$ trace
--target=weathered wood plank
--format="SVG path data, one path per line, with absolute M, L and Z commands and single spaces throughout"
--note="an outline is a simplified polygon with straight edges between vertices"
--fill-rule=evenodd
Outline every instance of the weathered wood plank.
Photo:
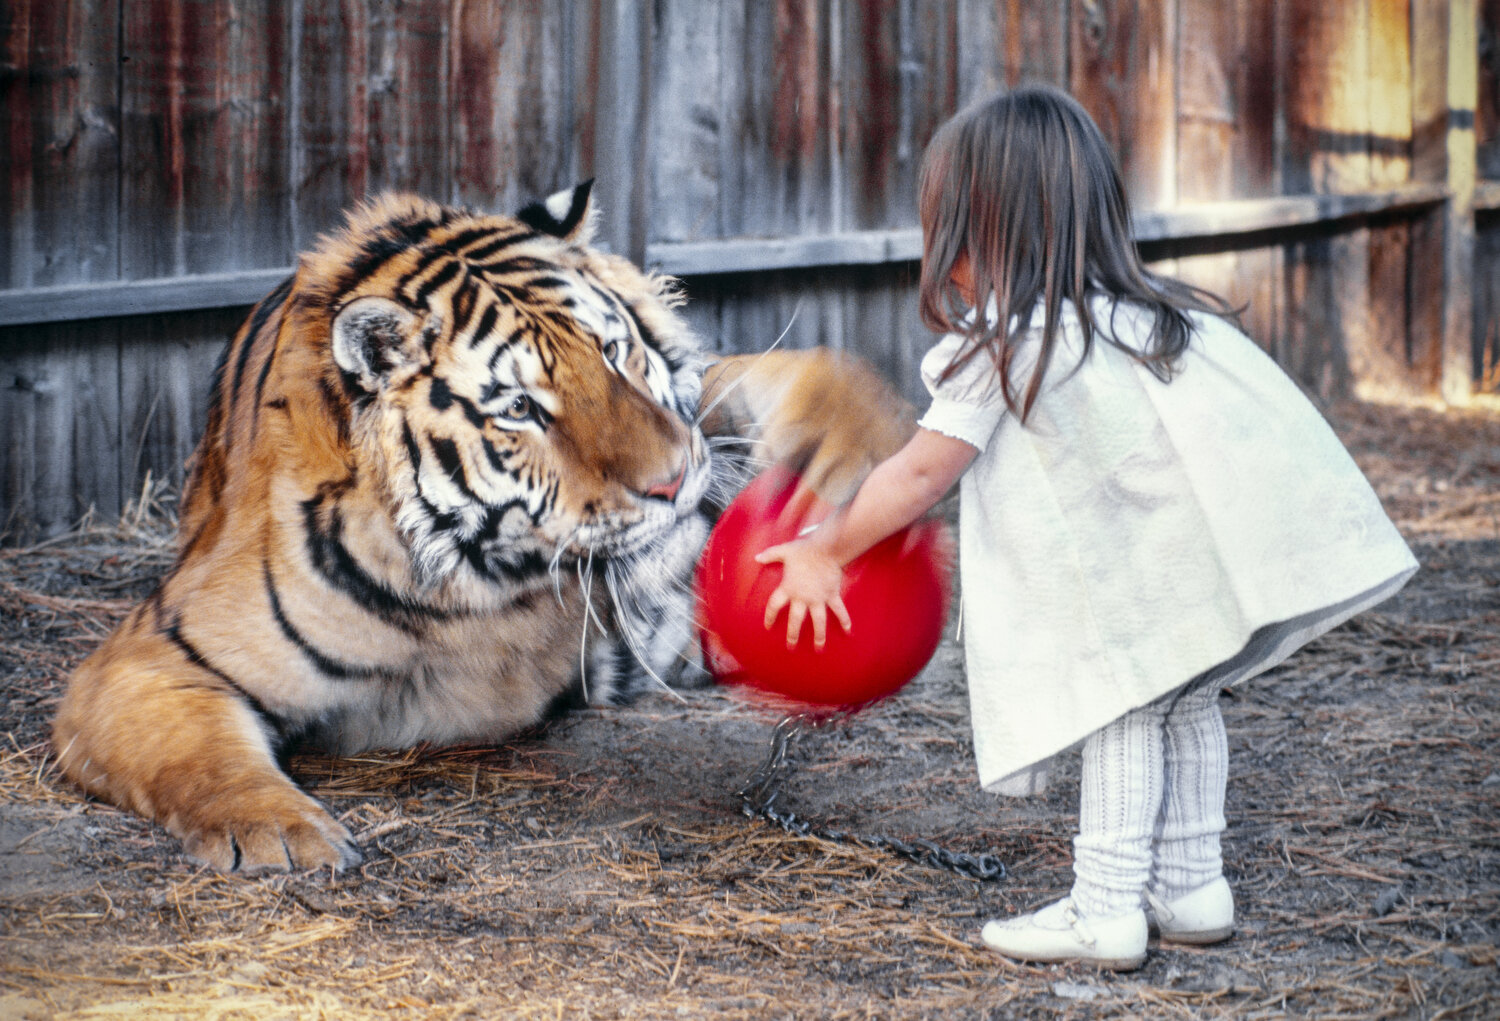
M 114 68 L 118 66 L 117 5 L 109 0 L 9 0 L 0 7 L 0 218 L 0 287 L 18 288 L 110 279 L 117 275 L 118 147 L 118 102 Z
M 1490 39 L 1490 45 L 1479 47 L 1478 78 L 1475 116 L 1477 173 L 1480 180 L 1500 181 L 1500 47 L 1494 43 L 1500 36 L 1500 0 L 1478 0 L 1478 11 L 1480 39 Z
M 587 71 L 576 80 L 582 93 L 578 102 L 591 108 L 592 137 L 583 161 L 584 173 L 596 179 L 595 198 L 603 212 L 600 240 L 614 250 L 638 261 L 644 257 L 651 214 L 651 179 L 644 140 L 652 132 L 650 75 L 642 71 L 655 67 L 652 5 L 639 0 L 604 0 L 588 7 Z
M 108 520 L 118 515 L 121 507 L 119 394 L 118 389 L 119 329 L 115 323 L 0 329 L 0 421 L 0 521 L 2 541 L 30 541 L 64 531 L 92 509 Z
M 723 40 L 724 8 L 689 0 L 663 0 L 659 5 L 658 74 L 654 84 L 652 134 L 655 154 L 650 166 L 653 193 L 649 242 L 682 242 L 721 237 L 721 208 L 724 203 L 723 149 L 739 144 L 723 111 Z
M 1178 0 L 1179 36 L 1179 78 L 1177 188 L 1179 201 L 1217 201 L 1270 192 L 1274 144 L 1272 134 L 1274 95 L 1267 87 L 1275 54 L 1267 23 L 1272 16 L 1269 6 L 1247 0 Z M 1174 268 L 1178 276 L 1215 293 L 1245 309 L 1240 320 L 1249 335 L 1269 351 L 1276 349 L 1278 321 L 1276 253 L 1264 248 L 1179 256 Z M 1255 73 L 1265 75 L 1265 81 L 1253 79 Z
M 1235 175 L 1241 86 L 1242 3 L 1217 0 L 1179 0 L 1179 47 L 1181 96 L 1177 111 L 1177 196 L 1185 201 L 1231 198 L 1235 193 Z
M 954 64 L 951 93 L 932 89 L 939 108 L 955 111 L 972 102 L 996 92 L 1006 81 L 1006 12 L 997 0 L 955 0 L 950 18 L 942 25 L 943 39 L 935 38 L 927 45 L 933 61 L 942 54 L 949 54 Z M 918 19 L 918 26 L 930 25 L 933 32 L 937 30 L 938 20 L 923 16 Z M 928 129 L 922 137 L 930 138 L 932 131 Z
M 573 130 L 573 20 L 563 5 L 527 3 L 522 0 L 454 0 L 449 38 L 451 145 L 451 195 L 458 203 L 507 212 L 573 183 L 577 178 L 577 148 Z
M 1135 239 L 1144 243 L 1175 240 L 1218 239 L 1225 245 L 1270 243 L 1274 238 L 1234 240 L 1239 237 L 1376 215 L 1419 214 L 1443 202 L 1447 193 L 1442 185 L 1417 184 L 1386 192 L 1351 195 L 1319 195 L 1187 204 L 1168 210 L 1138 212 Z M 92 285 L 0 291 L 0 326 L 243 306 L 259 300 L 293 270 L 293 266 L 272 269 Z M 837 265 L 866 265 L 907 262 L 920 258 L 920 232 L 914 228 L 829 235 L 814 234 L 776 238 L 739 238 L 694 242 L 658 242 L 647 246 L 645 265 L 678 276 L 739 273 Z
M 1371 226 L 1365 233 L 1368 246 L 1368 336 L 1347 336 L 1352 369 L 1359 381 L 1355 393 L 1369 398 L 1409 396 L 1431 391 L 1430 381 L 1413 371 L 1410 360 L 1410 338 L 1411 320 L 1408 285 L 1411 251 L 1411 225 L 1408 221 L 1380 222 Z
M 1003 45 L 1006 84 L 1013 86 L 1033 82 L 1045 82 L 1065 87 L 1069 80 L 1069 3 L 1039 4 L 1029 0 L 997 0 L 1004 20 Z
M 294 270 L 290 265 L 279 268 L 84 285 L 76 285 L 0 292 L 0 326 L 153 314 L 157 313 L 244 306 L 255 303 Z
M 1286 6 L 1286 52 L 1281 68 L 1286 84 L 1286 143 L 1280 155 L 1281 179 L 1286 190 L 1334 193 L 1363 190 L 1369 186 L 1371 137 L 1369 111 L 1369 0 L 1291 0 Z M 1326 398 L 1348 393 L 1370 373 L 1369 233 L 1358 226 L 1350 232 L 1322 238 L 1289 250 L 1285 310 L 1286 343 L 1302 349 L 1287 355 L 1301 370 L 1303 381 Z
M 291 116 L 292 233 L 296 249 L 308 248 L 318 234 L 339 224 L 343 210 L 382 190 L 409 190 L 440 199 L 450 198 L 453 190 L 449 95 L 450 11 L 446 0 L 364 0 L 335 4 L 292 0 L 292 63 L 295 75 Z
M 1410 363 L 1410 314 L 1407 283 L 1410 257 L 1410 224 L 1405 222 L 1373 223 L 1363 239 L 1367 242 L 1368 333 L 1348 336 L 1351 364 L 1359 382 L 1355 393 L 1368 397 L 1408 395 L 1429 390 L 1431 382 L 1412 373 Z M 1371 187 L 1397 187 L 1410 179 L 1412 134 L 1411 103 L 1410 0 L 1370 0 L 1369 82 L 1366 91 L 1370 140 L 1369 179 Z
M 1287 89 L 1285 116 L 1287 143 L 1282 152 L 1283 189 L 1288 193 L 1358 191 L 1369 186 L 1370 123 L 1369 118 L 1369 0 L 1289 0 L 1283 43 L 1290 49 L 1282 73 Z
M 1474 388 L 1478 393 L 1500 393 L 1500 223 L 1494 215 L 1481 215 L 1476 224 L 1473 283 L 1473 326 L 1475 339 L 1477 367 Z
M 369 191 L 406 190 L 446 199 L 450 192 L 448 32 L 449 20 L 447 0 L 371 0 L 369 7 L 368 113 Z
M 337 224 L 341 212 L 369 192 L 369 132 L 368 117 L 369 17 L 364 3 L 321 3 L 316 0 L 292 0 L 291 59 L 293 73 L 289 151 L 292 198 L 292 241 L 299 251 L 310 246 L 318 234 Z
M 153 0 L 123 5 L 121 85 L 121 278 L 134 279 L 285 265 L 292 256 L 287 186 L 285 94 L 287 90 L 288 9 L 281 0 L 236 4 L 226 0 Z
M 1310 195 L 1184 204 L 1171 209 L 1138 211 L 1135 220 L 1135 237 L 1138 242 L 1218 238 L 1226 245 L 1237 244 L 1235 238 L 1377 215 L 1410 214 L 1443 203 L 1447 192 L 1439 185 L 1412 185 L 1388 191 L 1346 195 Z M 729 273 L 842 264 L 868 264 L 914 260 L 920 257 L 920 231 L 915 228 L 773 238 L 739 238 L 708 242 L 649 245 L 646 262 L 654 268 L 676 275 Z M 1256 239 L 1252 246 L 1273 242 L 1274 238 Z
M 1500 210 L 1500 181 L 1477 181 L 1474 190 L 1474 206 L 1477 211 L 1491 211 Z
M 120 406 L 121 430 L 120 468 L 123 491 L 134 496 L 148 472 L 153 479 L 166 480 L 174 489 L 182 486 L 184 465 L 202 433 L 213 372 L 229 340 L 245 318 L 248 308 L 138 318 L 129 324 L 129 355 L 120 368 Z
M 831 71 L 839 79 L 840 122 L 836 122 L 842 173 L 830 185 L 837 193 L 840 206 L 835 228 L 865 229 L 913 223 L 915 167 L 923 141 L 915 138 L 915 77 L 918 71 L 913 9 L 910 0 L 880 0 L 876 2 L 837 4 L 838 21 L 829 29 L 838 40 L 841 63 Z M 932 4 L 927 13 L 937 16 L 940 5 Z M 815 82 L 809 69 L 806 80 Z
M 896 85 L 894 148 L 884 190 L 884 212 L 863 222 L 867 228 L 917 226 L 916 191 L 921 160 L 927 144 L 939 126 L 965 105 L 994 94 L 1004 82 L 1003 29 L 994 0 L 902 0 L 894 9 L 897 66 L 891 71 Z M 844 223 L 862 222 L 846 215 Z M 845 75 L 858 74 L 857 69 L 849 69 Z
M 775 0 L 771 3 L 726 0 L 721 41 L 724 82 L 723 119 L 734 128 L 725 140 L 721 170 L 723 205 L 722 234 L 729 236 L 777 236 L 802 233 L 827 233 L 837 230 L 839 176 L 832 171 L 834 111 L 850 100 L 841 94 L 842 83 L 831 80 L 833 51 L 849 42 L 829 19 L 830 0 Z
M 1489 332 L 1475 336 L 1472 290 L 1462 285 L 1474 268 L 1475 224 L 1473 201 L 1477 175 L 1476 137 L 1473 124 L 1478 85 L 1477 0 L 1453 0 L 1447 9 L 1447 129 L 1445 141 L 1447 172 L 1446 181 L 1450 194 L 1444 252 L 1445 297 L 1442 368 L 1440 391 L 1449 402 L 1462 403 L 1470 398 L 1481 369 L 1481 347 Z
M 1412 91 L 1411 0 L 1370 0 L 1370 49 L 1369 53 L 1368 122 L 1371 139 L 1370 186 L 1377 188 L 1397 187 L 1411 179 L 1412 118 L 1411 95 Z
M 1177 110 L 1177 199 L 1183 201 L 1258 197 L 1272 194 L 1275 114 L 1273 8 L 1257 0 L 1179 0 L 1180 99 Z
M 1176 27 L 1172 0 L 1141 0 L 1130 4 L 1085 3 L 1072 6 L 1069 81 L 1072 92 L 1094 118 L 1117 155 L 1132 203 L 1138 207 L 1167 206 L 1176 201 Z
M 118 203 L 119 132 L 116 70 L 119 61 L 118 6 L 107 0 L 17 0 L 0 5 L 0 286 L 23 288 L 68 285 L 81 289 L 118 273 Z M 119 422 L 116 374 L 120 355 L 118 330 L 108 326 L 62 324 L 0 331 L 0 529 L 8 540 L 26 540 L 63 531 L 92 506 L 108 518 L 118 514 L 120 502 L 118 463 Z
M 1474 120 L 1478 94 L 1477 0 L 1411 0 L 1413 70 L 1412 107 L 1413 129 L 1412 176 L 1425 182 L 1446 187 L 1451 199 L 1440 211 L 1412 225 L 1412 362 L 1427 368 L 1444 398 L 1457 404 L 1469 399 L 1482 366 L 1482 346 L 1489 329 L 1485 323 L 1476 328 L 1471 280 L 1475 269 L 1474 203 L 1478 171 Z

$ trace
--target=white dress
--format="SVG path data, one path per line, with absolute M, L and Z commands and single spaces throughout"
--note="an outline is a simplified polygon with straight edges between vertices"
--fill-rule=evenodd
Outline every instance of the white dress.
M 1226 686 L 1266 670 L 1318 635 L 1396 592 L 1418 565 L 1361 473 L 1323 418 L 1273 360 L 1230 324 L 1215 317 L 1194 315 L 1196 330 L 1177 373 L 1168 384 L 1099 335 L 1083 365 L 1080 325 L 1072 305 L 1065 303 L 1056 351 L 1026 425 L 1006 410 L 992 364 L 982 352 L 946 381 L 937 381 L 964 338 L 949 334 L 924 357 L 921 374 L 934 398 L 921 426 L 967 442 L 982 451 L 961 482 L 960 562 L 964 642 L 979 779 L 984 788 L 1010 794 L 1034 793 L 1045 784 L 1045 761 L 1111 721 L 1208 672 Z M 1137 350 L 1150 334 L 1151 314 L 1125 305 L 1095 304 L 1095 321 Z M 1016 353 L 1022 383 L 1036 357 L 1044 317 L 1039 307 Z

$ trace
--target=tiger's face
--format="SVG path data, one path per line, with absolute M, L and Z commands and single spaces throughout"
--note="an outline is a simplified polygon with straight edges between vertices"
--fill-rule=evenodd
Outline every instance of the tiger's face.
M 434 583 L 462 572 L 489 583 L 530 583 L 565 563 L 650 557 L 671 545 L 674 533 L 687 529 L 686 547 L 702 540 L 697 508 L 710 480 L 709 450 L 695 419 L 703 369 L 696 340 L 673 310 L 676 297 L 664 282 L 588 245 L 587 185 L 513 217 L 468 215 L 410 199 L 389 200 L 368 209 L 345 237 L 327 242 L 316 258 L 356 266 L 384 237 L 408 242 L 349 292 L 332 299 L 331 352 L 352 410 L 351 442 L 383 471 L 397 524 L 425 578 Z

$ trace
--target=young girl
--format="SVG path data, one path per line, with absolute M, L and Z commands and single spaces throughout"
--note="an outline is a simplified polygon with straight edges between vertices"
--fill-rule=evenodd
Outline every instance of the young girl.
M 1088 960 L 1123 971 L 1146 957 L 1149 919 L 1163 940 L 1211 944 L 1231 935 L 1235 911 L 1219 853 L 1228 756 L 1217 693 L 1280 662 L 1306 642 L 1396 592 L 1418 566 L 1363 477 L 1323 419 L 1271 359 L 1224 319 L 1229 307 L 1209 293 L 1151 273 L 1138 260 L 1121 179 L 1106 143 L 1083 108 L 1057 89 L 1029 88 L 998 96 L 959 114 L 940 129 L 925 155 L 919 190 L 924 240 L 919 303 L 925 324 L 946 334 L 921 363 L 933 401 L 910 445 L 874 470 L 852 500 L 805 539 L 765 550 L 759 560 L 784 564 L 784 578 L 765 609 L 768 628 L 787 607 L 789 643 L 809 619 L 817 646 L 825 641 L 830 611 L 846 631 L 858 630 L 839 597 L 844 564 L 924 513 L 962 476 L 960 544 L 966 661 L 979 775 L 984 788 L 1015 794 L 1039 791 L 1050 756 L 1083 741 L 1080 818 L 1071 895 L 1034 913 L 984 925 L 981 939 L 1004 956 L 1027 961 Z

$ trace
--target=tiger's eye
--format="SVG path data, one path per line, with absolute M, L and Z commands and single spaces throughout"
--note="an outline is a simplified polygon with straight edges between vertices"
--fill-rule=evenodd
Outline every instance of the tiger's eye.
M 532 405 L 530 398 L 523 394 L 517 394 L 506 404 L 501 413 L 505 418 L 515 421 L 520 421 L 531 417 Z
M 615 363 L 620 353 L 621 344 L 616 340 L 609 340 L 604 345 L 603 352 L 607 360 Z

